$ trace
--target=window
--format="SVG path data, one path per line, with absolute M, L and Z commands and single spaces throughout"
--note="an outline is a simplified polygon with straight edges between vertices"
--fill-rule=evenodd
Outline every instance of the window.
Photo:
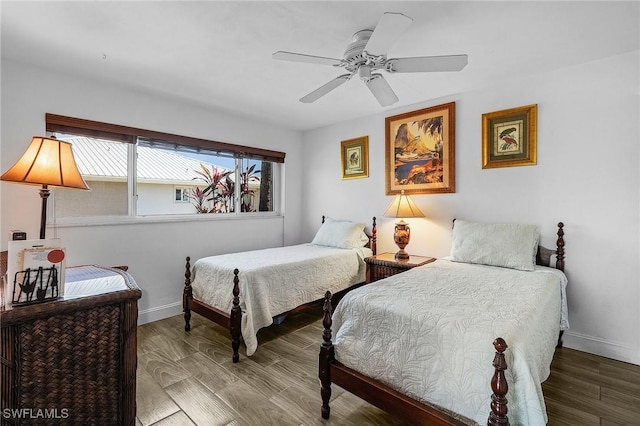
M 70 142 L 80 171 L 91 190 L 87 191 L 56 189 L 53 194 L 54 218 L 58 219 L 83 217 L 144 216 L 194 214 L 218 214 L 233 215 L 264 212 L 279 213 L 278 197 L 284 153 L 131 128 L 47 114 L 47 130 L 60 139 Z
M 190 202 L 190 188 L 186 187 L 175 187 L 175 202 L 180 203 L 186 203 Z

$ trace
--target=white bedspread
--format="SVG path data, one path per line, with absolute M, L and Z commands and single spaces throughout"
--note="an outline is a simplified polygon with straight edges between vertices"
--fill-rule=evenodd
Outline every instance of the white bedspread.
M 413 398 L 448 409 L 480 424 L 486 424 L 490 409 L 490 380 L 493 374 L 492 362 L 495 352 L 492 342 L 497 337 L 504 338 L 509 347 L 505 353 L 508 367 L 506 374 L 509 386 L 508 405 L 510 425 L 544 425 L 547 420 L 541 384 L 548 376 L 560 328 L 562 297 L 566 279 L 563 273 L 554 269 L 539 267 L 534 271 L 520 271 L 511 269 L 438 260 L 433 263 L 376 282 L 348 293 L 337 306 L 333 315 L 333 324 L 336 359 L 345 365 L 368 376 L 383 382 Z
M 372 255 L 371 249 L 365 248 L 344 249 L 307 244 L 280 247 L 214 256 L 202 258 L 195 262 L 192 269 L 192 285 L 194 298 L 226 312 L 230 312 L 232 305 L 233 269 L 239 268 L 240 305 L 243 313 L 241 331 L 247 350 L 247 356 L 253 355 L 257 347 L 256 333 L 262 328 L 272 324 L 274 316 L 287 312 L 301 305 L 322 298 L 326 291 L 335 292 L 364 281 L 366 268 L 363 258 Z

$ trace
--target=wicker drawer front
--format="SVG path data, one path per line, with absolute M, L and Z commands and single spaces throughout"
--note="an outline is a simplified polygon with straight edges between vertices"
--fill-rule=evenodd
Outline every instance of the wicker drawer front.
M 108 305 L 85 311 L 81 311 L 34 321 L 20 326 L 20 339 L 18 379 L 20 383 L 19 403 L 21 407 L 56 410 L 58 419 L 25 419 L 21 424 L 64 424 L 66 416 L 68 424 L 97 425 L 118 425 L 119 402 L 119 362 L 121 350 L 119 346 L 120 326 L 120 310 L 118 305 Z
M 373 280 L 379 280 L 399 273 L 404 271 L 403 269 L 399 269 L 396 267 L 385 266 L 379 265 L 373 265 Z
M 409 259 L 401 260 L 395 259 L 395 255 L 392 253 L 382 253 L 364 259 L 367 266 L 367 282 L 372 282 L 398 274 L 413 268 L 427 264 L 435 261 L 436 259 L 432 257 L 410 255 Z

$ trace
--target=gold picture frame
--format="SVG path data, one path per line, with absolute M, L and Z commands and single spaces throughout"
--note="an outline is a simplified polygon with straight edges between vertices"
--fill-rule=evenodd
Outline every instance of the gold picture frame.
M 369 161 L 368 156 L 368 136 L 363 136 L 357 138 L 341 141 L 341 159 L 342 179 L 364 178 L 369 176 L 369 172 L 368 165 Z
M 537 104 L 482 114 L 482 169 L 492 168 L 537 165 Z
M 385 118 L 385 185 L 386 195 L 400 194 L 403 190 L 405 194 L 455 193 L 455 102 L 444 104 Z

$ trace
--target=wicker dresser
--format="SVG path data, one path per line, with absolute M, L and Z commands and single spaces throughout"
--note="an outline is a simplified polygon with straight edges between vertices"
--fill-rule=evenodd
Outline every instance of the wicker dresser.
M 66 268 L 65 296 L 57 300 L 0 311 L 1 335 L 1 348 L 0 355 L 2 379 L 1 392 L 0 425 L 135 425 L 136 403 L 136 370 L 137 364 L 136 331 L 138 311 L 137 302 L 142 294 L 131 275 L 121 268 L 109 268 L 93 266 Z

